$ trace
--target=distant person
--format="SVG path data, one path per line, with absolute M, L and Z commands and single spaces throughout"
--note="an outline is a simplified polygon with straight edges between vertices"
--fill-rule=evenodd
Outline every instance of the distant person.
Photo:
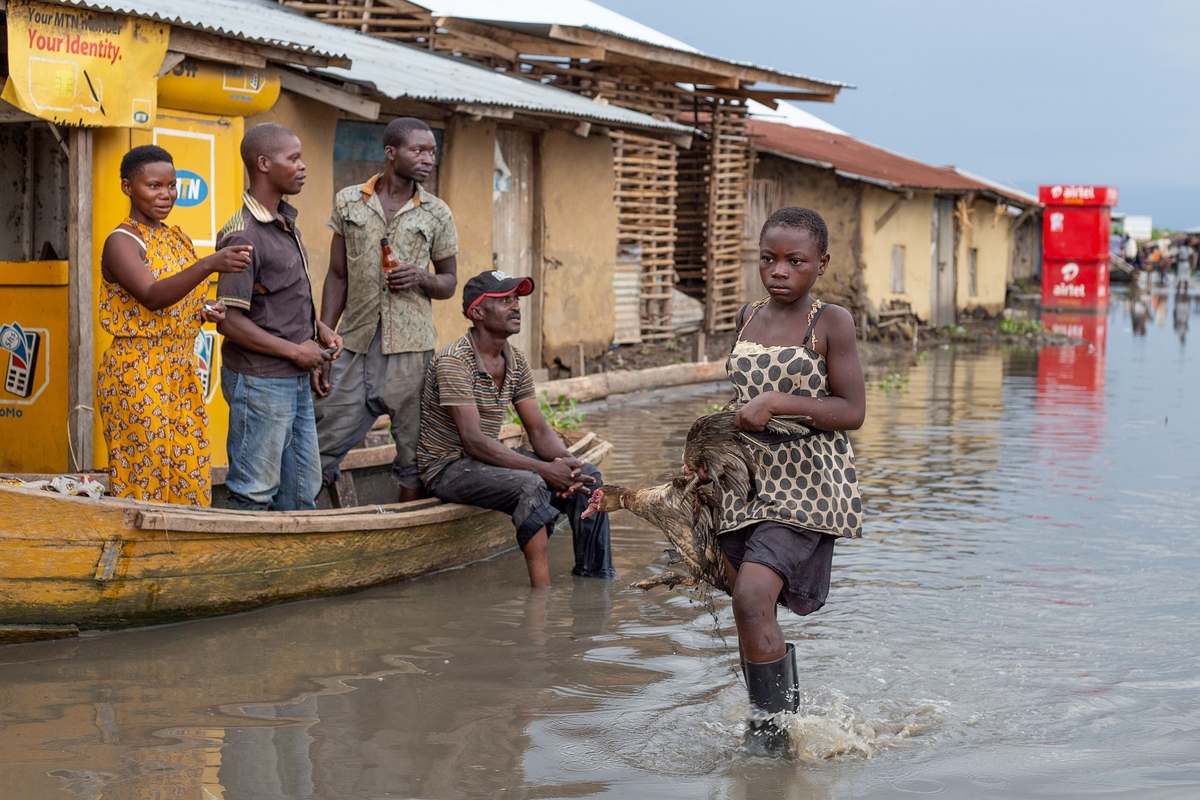
M 452 298 L 456 287 L 457 232 L 449 206 L 419 185 L 429 178 L 436 159 L 436 142 L 428 125 L 414 118 L 394 119 L 383 132 L 384 170 L 365 183 L 344 189 L 337 194 L 329 227 L 334 231 L 321 305 L 321 321 L 331 328 L 338 325 L 348 353 L 328 368 L 319 370 L 314 388 L 323 485 L 336 483 L 342 458 L 361 441 L 381 414 L 388 414 L 397 453 L 392 464 L 402 502 L 421 497 L 416 459 L 422 379 L 433 353 L 435 338 L 431 301 Z M 396 262 L 383 271 L 383 244 L 386 240 Z
M 1195 252 L 1193 241 L 1190 237 L 1182 240 L 1177 249 L 1175 262 L 1176 276 L 1176 292 L 1186 295 L 1189 289 L 1190 280 Z
M 307 176 L 299 138 L 285 127 L 267 123 L 251 127 L 241 142 L 241 155 L 249 175 L 249 187 L 243 196 L 243 204 L 221 231 L 217 246 L 244 245 L 253 246 L 251 267 L 240 273 L 221 276 L 217 295 L 228 307 L 227 316 L 217 329 L 226 337 L 223 347 L 222 390 L 230 410 L 227 444 L 229 467 L 226 479 L 230 508 L 249 510 L 311 510 L 320 487 L 320 466 L 310 381 L 312 372 L 341 354 L 341 337 L 316 319 L 308 273 L 307 255 L 296 224 L 297 212 L 283 197 L 300 193 Z
M 1164 256 L 1157 243 L 1150 248 L 1147 260 L 1147 269 L 1156 276 L 1156 280 L 1161 284 L 1165 282 L 1166 264 Z
M 1150 314 L 1150 310 L 1142 294 L 1139 292 L 1132 297 L 1130 306 L 1132 330 L 1135 336 L 1146 336 L 1147 324 Z
M 1110 235 L 1110 254 L 1121 257 L 1123 252 L 1124 247 L 1123 234 L 1114 231 Z
M 1132 266 L 1136 266 L 1138 259 L 1138 249 L 1136 241 L 1130 235 L 1126 234 L 1123 238 L 1123 254 L 1124 260 Z
M 616 575 L 612 565 L 608 516 L 602 513 L 583 519 L 592 487 L 600 485 L 600 471 L 572 456 L 541 414 L 527 358 L 507 341 L 521 329 L 519 298 L 533 292 L 533 280 L 490 270 L 467 281 L 463 291 L 463 312 L 473 325 L 464 336 L 442 349 L 430 363 L 422 393 L 420 435 L 417 456 L 421 479 L 432 494 L 443 500 L 502 511 L 512 516 L 532 587 L 549 587 L 548 540 L 559 514 L 567 514 L 573 534 L 575 557 L 574 575 L 609 579 Z M 509 404 L 514 406 L 527 434 L 532 449 L 511 450 L 497 439 Z
M 145 144 L 127 152 L 120 163 L 121 191 L 130 198 L 130 214 L 106 239 L 101 256 L 100 324 L 114 338 L 103 354 L 97 378 L 97 404 L 108 452 L 111 495 L 119 497 L 207 507 L 211 501 L 208 419 L 194 351 L 196 337 L 204 321 L 218 322 L 224 318 L 224 305 L 218 301 L 205 305 L 209 276 L 215 273 L 239 273 L 251 263 L 249 246 L 227 247 L 198 260 L 191 239 L 178 227 L 164 224 L 177 199 L 176 172 L 171 154 L 160 147 Z
M 1181 291 L 1177 288 L 1175 295 L 1175 301 L 1173 321 L 1174 323 L 1174 329 L 1181 343 L 1185 343 L 1189 326 L 1191 306 L 1190 298 L 1186 290 Z

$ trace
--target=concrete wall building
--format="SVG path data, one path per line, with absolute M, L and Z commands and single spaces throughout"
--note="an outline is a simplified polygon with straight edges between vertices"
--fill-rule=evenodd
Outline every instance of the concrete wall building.
M 949 167 L 933 167 L 858 140 L 830 126 L 808 127 L 751 119 L 748 125 L 757 157 L 750 189 L 746 281 L 746 297 L 762 297 L 754 241 L 760 226 L 775 207 L 800 204 L 820 211 L 829 225 L 831 263 L 818 291 L 823 298 L 850 308 L 858 319 L 877 320 L 881 311 L 907 307 L 921 321 L 939 326 L 955 322 L 959 314 L 981 309 L 993 315 L 1003 309 L 1008 285 L 1017 278 L 1031 277 L 1040 258 L 1035 245 L 1040 228 L 1040 207 L 1035 198 Z

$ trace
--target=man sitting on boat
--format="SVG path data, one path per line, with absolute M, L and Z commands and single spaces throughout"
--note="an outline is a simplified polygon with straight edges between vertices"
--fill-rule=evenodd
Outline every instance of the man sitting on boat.
M 573 575 L 611 579 L 616 574 L 612 565 L 608 518 L 604 512 L 582 520 L 592 488 L 601 484 L 600 471 L 572 456 L 542 416 L 526 356 L 507 341 L 520 330 L 519 298 L 533 292 L 533 281 L 526 277 L 511 277 L 500 271 L 488 271 L 467 281 L 463 291 L 463 313 L 473 324 L 466 334 L 440 351 L 429 364 L 423 388 L 417 462 L 421 478 L 428 490 L 442 500 L 499 510 L 512 515 L 519 545 L 525 557 L 531 586 L 549 587 L 548 538 L 559 515 L 567 513 L 573 534 L 576 558 Z M 507 448 L 498 439 L 509 403 L 515 406 L 533 450 Z

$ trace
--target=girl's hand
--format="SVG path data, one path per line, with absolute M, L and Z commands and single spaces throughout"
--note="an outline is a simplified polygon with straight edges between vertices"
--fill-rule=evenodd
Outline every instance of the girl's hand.
M 763 431 L 774 415 L 772 404 L 774 392 L 767 392 L 756 397 L 744 405 L 736 412 L 734 422 L 735 426 L 742 430 L 758 432 Z
M 227 308 L 223 302 L 219 300 L 213 301 L 206 301 L 203 306 L 200 315 L 203 322 L 220 323 L 225 319 Z

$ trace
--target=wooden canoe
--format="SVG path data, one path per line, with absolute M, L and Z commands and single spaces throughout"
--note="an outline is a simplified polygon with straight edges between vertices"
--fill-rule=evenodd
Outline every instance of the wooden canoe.
M 92 499 L 0 484 L 0 643 L 64 637 L 83 629 L 127 627 L 220 615 L 287 601 L 348 592 L 470 563 L 516 547 L 512 521 L 504 514 L 432 499 L 301 512 L 248 512 L 106 498 Z M 562 432 L 565 444 L 583 460 L 599 465 L 612 446 L 591 433 Z M 352 452 L 359 467 L 390 465 L 395 448 L 378 446 L 375 453 Z M 506 442 L 515 447 L 522 433 L 516 426 L 506 429 Z

